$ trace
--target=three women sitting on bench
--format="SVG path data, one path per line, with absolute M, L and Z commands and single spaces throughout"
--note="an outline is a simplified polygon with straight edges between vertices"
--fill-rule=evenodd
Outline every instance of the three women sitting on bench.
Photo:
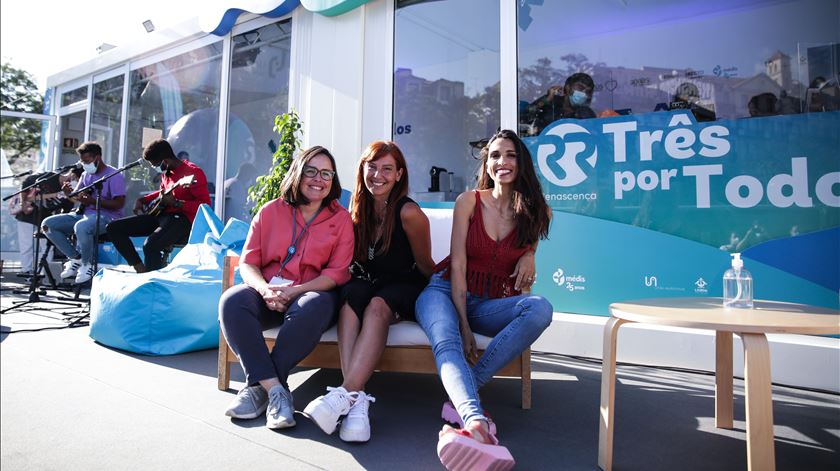
M 290 370 L 312 350 L 340 307 L 338 325 L 343 383 L 310 403 L 303 411 L 329 434 L 340 425 L 340 437 L 346 441 L 368 441 L 370 434 L 368 411 L 373 398 L 363 391 L 384 349 L 389 325 L 400 320 L 416 318 L 430 340 L 440 376 L 450 400 L 444 403 L 442 416 L 462 428 L 443 427 L 438 444 L 438 456 L 448 469 L 476 469 L 492 465 L 504 470 L 514 465 L 512 455 L 495 439 L 495 427 L 481 407 L 477 391 L 502 368 L 529 347 L 550 324 L 553 308 L 545 298 L 528 294 L 535 275 L 534 255 L 539 240 L 547 237 L 550 217 L 528 150 L 513 131 L 499 131 L 484 146 L 477 190 L 462 193 L 455 203 L 450 256 L 433 268 L 428 218 L 408 196 L 408 175 L 405 158 L 393 142 L 374 142 L 360 158 L 352 201 L 352 217 L 334 201 L 340 191 L 333 158 L 324 148 L 312 148 L 296 158 L 283 183 L 284 197 L 267 204 L 253 221 L 240 262 L 243 284 L 227 291 L 220 302 L 220 317 L 226 338 L 245 368 L 247 384 L 226 413 L 233 418 L 254 418 L 267 408 L 267 426 L 275 429 L 294 425 L 292 398 L 286 380 Z M 274 351 L 268 352 L 262 339 L 262 329 L 282 322 Z M 308 244 L 316 244 L 325 255 L 307 264 L 307 270 L 299 271 L 309 252 Z M 473 332 L 494 337 L 483 355 L 478 354 Z M 334 230 L 330 237 L 319 231 L 329 220 Z M 303 227 L 300 237 L 293 229 Z

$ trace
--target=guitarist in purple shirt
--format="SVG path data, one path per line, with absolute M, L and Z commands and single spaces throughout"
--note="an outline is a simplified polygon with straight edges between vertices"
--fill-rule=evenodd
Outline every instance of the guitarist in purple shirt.
M 138 273 L 160 269 L 163 265 L 163 249 L 174 244 L 185 243 L 199 206 L 203 204 L 211 204 L 205 173 L 194 163 L 178 159 L 168 141 L 161 138 L 150 143 L 143 151 L 143 158 L 155 171 L 161 174 L 161 182 L 159 190 L 138 198 L 135 202 L 133 211 L 135 215 L 114 221 L 107 226 L 108 236 L 118 251 Z M 140 258 L 129 238 L 139 236 L 148 236 L 143 246 L 144 262 Z
M 83 193 L 71 198 L 82 205 L 74 213 L 56 214 L 48 217 L 42 221 L 42 229 L 45 235 L 68 259 L 61 274 L 61 278 L 74 278 L 74 284 L 83 284 L 93 277 L 93 254 L 97 247 L 94 234 L 103 233 L 106 224 L 115 219 L 122 217 L 125 200 L 125 184 L 123 174 L 118 174 L 104 182 L 101 189 L 99 226 L 96 228 L 96 195 Z M 117 170 L 103 161 L 101 146 L 93 141 L 87 141 L 76 149 L 84 171 L 81 178 L 74 188 L 68 182 L 61 189 L 68 195 L 73 191 L 85 187 Z

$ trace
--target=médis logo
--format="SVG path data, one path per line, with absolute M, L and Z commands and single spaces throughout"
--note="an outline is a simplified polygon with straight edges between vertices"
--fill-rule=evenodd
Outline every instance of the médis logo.
M 565 277 L 564 272 L 562 268 L 558 268 L 554 273 L 552 277 L 554 282 L 559 286 L 563 286 L 564 283 L 565 285 Z
M 567 275 L 561 267 L 558 267 L 552 276 L 552 279 L 559 287 L 564 288 L 571 292 L 578 291 L 586 291 L 586 278 L 583 276 L 578 274 L 574 275 Z
M 540 138 L 541 143 L 537 149 L 537 158 L 538 166 L 543 176 L 552 184 L 563 187 L 569 187 L 574 186 L 586 180 L 587 176 L 578 162 L 578 157 L 585 156 L 585 160 L 592 169 L 596 166 L 598 155 L 597 148 L 589 131 L 580 125 L 573 123 L 561 123 L 550 128 Z M 562 171 L 560 176 L 554 171 L 558 167 Z M 555 157 L 561 149 L 562 155 Z M 589 154 L 585 152 L 590 149 Z

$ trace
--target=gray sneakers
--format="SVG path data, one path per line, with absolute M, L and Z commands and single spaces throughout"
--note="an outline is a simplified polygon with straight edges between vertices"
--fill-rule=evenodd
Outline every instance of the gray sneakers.
M 266 415 L 266 426 L 270 429 L 279 429 L 292 427 L 296 425 L 294 414 L 293 399 L 290 391 L 286 390 L 282 385 L 277 385 L 272 387 L 268 393 L 268 405 Z
M 327 434 L 331 434 L 335 431 L 340 417 L 346 415 L 350 410 L 357 398 L 359 393 L 355 392 L 350 393 L 342 387 L 327 387 L 328 393 L 315 399 L 309 403 L 303 412 L 309 417 Z
M 341 439 L 346 442 L 365 442 L 369 441 L 371 432 L 369 418 L 369 409 L 370 403 L 375 402 L 375 398 L 360 391 L 355 402 L 350 409 L 348 414 L 341 422 L 339 435 Z
M 263 387 L 258 384 L 257 385 L 245 387 L 236 396 L 225 413 L 227 416 L 238 419 L 252 419 L 257 417 L 265 411 L 269 403 L 269 396 Z

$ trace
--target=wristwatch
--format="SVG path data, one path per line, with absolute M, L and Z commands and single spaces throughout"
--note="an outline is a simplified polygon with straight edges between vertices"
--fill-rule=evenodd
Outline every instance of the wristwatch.
M 181 200 L 175 200 L 174 205 L 175 208 L 179 208 L 179 209 L 183 207 L 183 201 Z

